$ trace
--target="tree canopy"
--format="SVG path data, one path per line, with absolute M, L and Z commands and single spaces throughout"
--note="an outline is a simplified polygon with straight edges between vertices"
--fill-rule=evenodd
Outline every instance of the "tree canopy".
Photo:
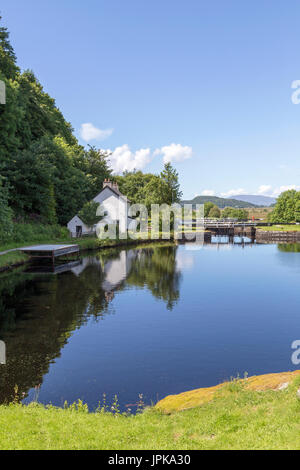
M 109 153 L 90 146 L 86 148 L 78 144 L 71 125 L 65 118 L 53 99 L 44 89 L 32 70 L 21 71 L 17 64 L 15 53 L 10 43 L 8 30 L 2 25 L 2 19 L 0 16 L 0 78 L 6 85 L 6 105 L 0 104 L 0 201 L 2 205 L 1 220 L 15 220 L 21 221 L 29 219 L 48 224 L 65 224 L 102 190 L 104 179 L 113 178 L 118 182 L 121 191 L 134 203 L 143 203 L 149 206 L 153 203 L 169 203 L 178 202 L 181 196 L 177 173 L 170 163 L 165 164 L 163 171 L 158 175 L 138 171 L 126 172 L 121 176 L 113 176 L 109 161 Z
M 94 201 L 88 201 L 79 212 L 79 216 L 82 221 L 90 228 L 91 228 L 102 218 L 99 216 L 97 216 L 97 210 L 100 204 Z
M 274 208 L 269 217 L 270 222 L 285 223 L 300 222 L 300 191 L 292 190 L 288 190 L 282 193 L 281 193 L 277 200 L 276 204 Z
M 107 155 L 91 147 L 87 149 L 79 145 L 72 128 L 56 105 L 55 100 L 47 93 L 32 71 L 28 70 L 22 72 L 16 64 L 16 57 L 9 41 L 9 36 L 6 27 L 0 26 L 0 78 L 6 85 L 6 105 L 0 105 L 0 170 L 2 178 L 2 185 L 8 192 L 8 204 L 12 211 L 11 215 L 18 219 L 34 218 L 45 223 L 57 223 L 64 224 L 101 190 L 104 179 L 111 175 Z
M 166 163 L 162 172 L 158 175 L 147 173 L 143 173 L 140 171 L 124 172 L 124 174 L 115 178 L 119 185 L 120 191 L 128 197 L 132 203 L 136 203 L 145 204 L 150 209 L 151 204 L 161 204 L 165 203 L 170 205 L 173 203 L 179 202 L 182 194 L 180 190 L 180 186 L 178 180 L 178 173 L 172 166 L 170 163 Z
M 231 218 L 239 220 L 247 220 L 248 218 L 248 212 L 244 209 L 238 209 L 230 207 L 225 207 L 227 208 L 223 209 L 221 214 L 222 218 Z
M 216 206 L 215 206 L 211 208 L 209 212 L 208 217 L 212 219 L 216 218 L 220 218 L 221 214 L 221 213 L 220 209 Z

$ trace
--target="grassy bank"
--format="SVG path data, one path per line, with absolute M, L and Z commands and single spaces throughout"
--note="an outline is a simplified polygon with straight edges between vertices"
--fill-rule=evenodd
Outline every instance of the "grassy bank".
M 28 246 L 32 244 L 75 244 L 79 245 L 81 251 L 90 250 L 96 250 L 102 248 L 111 248 L 119 246 L 126 246 L 135 245 L 139 243 L 157 243 L 172 242 L 172 240 L 166 240 L 160 239 L 156 240 L 146 239 L 142 238 L 142 239 L 137 238 L 135 239 L 121 239 L 109 240 L 111 239 L 99 240 L 95 235 L 90 237 L 78 238 L 72 238 L 68 237 L 38 240 L 34 240 L 22 243 L 13 243 L 0 246 L 0 251 L 11 249 L 19 248 L 24 246 Z M 5 256 L 7 255 L 1 255 L 0 258 Z
M 68 231 L 65 227 L 37 224 L 20 224 L 15 223 L 11 235 L 4 239 L 0 240 L 0 252 L 12 249 L 35 244 L 50 244 L 71 243 L 80 245 L 82 250 L 89 249 L 96 249 L 104 246 L 106 247 L 120 245 L 132 244 L 140 240 L 146 239 L 151 237 L 151 233 L 136 234 L 136 239 L 129 238 L 124 240 L 120 239 L 112 240 L 100 240 L 94 235 L 81 238 L 71 238 Z M 161 231 L 157 236 L 161 239 L 163 238 L 163 234 Z
M 288 379 L 285 373 L 275 379 L 273 376 L 263 376 L 257 380 L 257 390 L 247 386 L 247 380 L 232 381 L 219 387 L 217 393 L 207 402 L 188 410 L 166 414 L 156 407 L 147 409 L 142 413 L 135 416 L 114 415 L 110 413 L 87 413 L 86 407 L 82 406 L 65 409 L 47 408 L 35 404 L 24 406 L 15 404 L 0 407 L 0 449 L 107 449 L 111 450 L 132 449 L 256 449 L 299 449 L 300 402 L 296 395 L 297 390 L 300 385 L 300 376 L 295 374 L 289 376 L 289 387 L 279 390 L 277 384 Z M 270 383 L 277 386 L 274 390 L 270 389 Z
M 137 234 L 137 238 L 119 239 L 112 240 L 110 239 L 100 240 L 94 235 L 81 238 L 71 238 L 68 231 L 64 228 L 56 226 L 42 226 L 36 224 L 15 224 L 15 235 L 9 240 L 0 242 L 0 252 L 16 249 L 26 246 L 41 244 L 78 244 L 81 252 L 92 250 L 104 249 L 105 248 L 124 247 L 134 245 L 141 243 L 152 243 L 156 241 L 150 239 L 150 234 L 142 234 L 143 236 Z M 15 265 L 23 264 L 30 259 L 28 256 L 18 251 L 14 251 L 0 255 L 0 272 Z M 164 242 L 160 232 L 158 242 Z M 17 225 L 20 227 L 17 230 Z
M 67 229 L 58 225 L 47 225 L 35 223 L 14 223 L 9 233 L 3 234 L 0 240 L 0 251 L 2 251 L 13 248 L 23 246 L 26 244 L 36 243 L 47 242 L 47 240 L 57 240 L 65 238 L 69 238 L 69 233 Z
M 0 256 L 0 272 L 6 269 L 23 264 L 27 261 L 28 261 L 28 257 L 27 255 L 20 252 L 11 252 Z
M 300 231 L 300 225 L 289 225 L 279 224 L 277 225 L 267 226 L 263 226 L 259 227 L 260 230 L 267 231 L 278 231 L 283 232 Z

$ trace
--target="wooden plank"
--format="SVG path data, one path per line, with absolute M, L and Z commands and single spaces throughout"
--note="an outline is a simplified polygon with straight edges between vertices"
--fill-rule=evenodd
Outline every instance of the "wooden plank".
M 37 246 L 32 246 L 20 248 L 19 250 L 30 255 L 33 258 L 52 258 L 53 261 L 55 257 L 71 254 L 79 252 L 79 245 L 35 245 Z

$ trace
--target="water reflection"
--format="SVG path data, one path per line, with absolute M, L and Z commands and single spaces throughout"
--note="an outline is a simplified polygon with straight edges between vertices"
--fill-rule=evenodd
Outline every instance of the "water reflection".
M 149 245 L 127 250 L 107 250 L 81 259 L 79 263 L 59 267 L 60 273 L 36 272 L 16 271 L 0 276 L 0 339 L 5 341 L 7 349 L 7 365 L 0 365 L 0 403 L 12 400 L 16 383 L 19 388 L 19 394 L 29 401 L 34 397 L 34 387 L 41 385 L 39 398 L 41 402 L 63 405 L 64 400 L 73 401 L 81 397 L 92 408 L 96 406 L 104 391 L 108 397 L 118 394 L 122 407 L 137 400 L 139 393 L 143 393 L 147 404 L 164 396 L 203 386 L 209 386 L 246 371 L 251 375 L 292 369 L 290 343 L 300 335 L 299 307 L 300 303 L 299 278 L 300 268 L 299 245 L 257 245 L 236 239 L 230 244 L 219 238 L 218 243 L 205 244 L 201 249 L 187 251 L 193 244 L 183 246 L 163 245 Z
M 168 309 L 172 309 L 179 298 L 179 288 L 180 274 L 176 266 L 176 246 L 161 246 L 127 250 L 107 250 L 92 256 L 85 257 L 79 262 L 58 266 L 55 275 L 47 273 L 47 268 L 32 268 L 26 272 L 16 272 L 0 276 L 0 339 L 6 342 L 7 360 L 6 366 L 0 366 L 0 403 L 11 401 L 15 396 L 15 385 L 18 385 L 19 396 L 26 397 L 30 389 L 41 385 L 44 376 L 49 370 L 50 364 L 60 357 L 63 349 L 74 331 L 86 323 L 91 317 L 97 322 L 103 319 L 106 315 L 115 313 L 111 304 L 117 292 L 129 288 L 137 287 L 149 290 L 153 296 L 165 302 Z
M 298 256 L 293 255 L 293 254 L 298 253 L 300 253 L 300 244 L 298 243 L 289 243 L 285 244 L 279 244 L 277 245 L 277 249 L 278 251 L 277 256 L 281 265 L 284 266 L 291 268 L 295 271 L 299 273 L 300 273 L 300 261 Z
M 167 308 L 171 311 L 179 298 L 179 289 L 180 273 L 176 268 L 176 252 L 177 248 L 172 246 L 167 247 L 166 246 L 153 249 L 151 248 L 147 248 L 140 250 L 136 259 L 133 264 L 127 279 L 127 284 L 130 285 L 142 287 L 146 287 L 152 292 L 153 296 L 166 302 Z

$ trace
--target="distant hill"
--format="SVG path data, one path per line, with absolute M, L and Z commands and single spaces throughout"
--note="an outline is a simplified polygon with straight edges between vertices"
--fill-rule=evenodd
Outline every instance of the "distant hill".
M 192 204 L 194 205 L 199 204 L 203 204 L 207 202 L 211 202 L 213 203 L 221 209 L 227 207 L 241 208 L 258 207 L 258 205 L 256 204 L 240 200 L 231 198 L 222 198 L 214 196 L 196 196 L 194 199 L 190 200 L 185 200 L 181 201 L 181 204 Z
M 251 203 L 256 205 L 263 206 L 271 206 L 271 205 L 276 203 L 276 198 L 271 197 L 267 196 L 257 195 L 237 195 L 235 196 L 231 196 L 235 199 L 239 199 L 238 200 Z

